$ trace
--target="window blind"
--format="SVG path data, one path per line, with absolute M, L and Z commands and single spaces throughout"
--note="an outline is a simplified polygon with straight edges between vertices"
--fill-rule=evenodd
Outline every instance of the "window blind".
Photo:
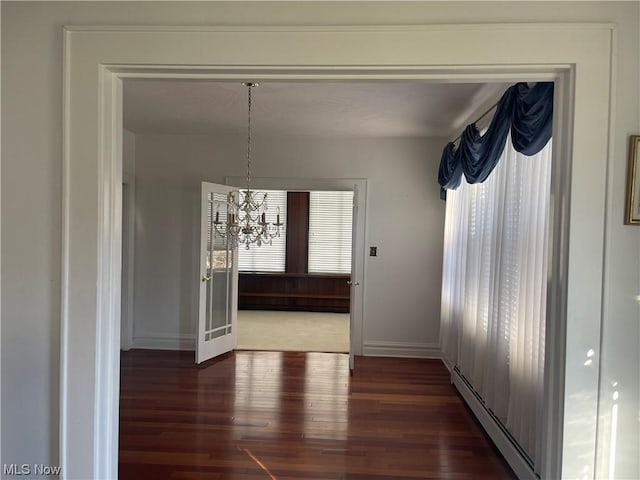
M 351 273 L 352 227 L 353 203 L 353 192 L 349 191 L 310 191 L 309 220 L 308 262 L 308 273 Z
M 243 247 L 238 248 L 238 267 L 240 272 L 285 272 L 286 244 L 286 219 L 287 195 L 286 191 L 272 190 L 252 190 L 258 193 L 267 193 L 267 207 L 266 214 L 268 222 L 276 222 L 276 210 L 279 206 L 280 212 L 280 220 L 283 224 L 280 228 L 280 237 L 273 237 L 271 245 L 264 244 L 259 247 L 252 245 L 248 250 Z

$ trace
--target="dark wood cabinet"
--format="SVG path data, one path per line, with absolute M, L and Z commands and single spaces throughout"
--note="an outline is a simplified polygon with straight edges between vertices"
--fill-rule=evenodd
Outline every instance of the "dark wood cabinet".
M 348 283 L 351 275 L 337 274 L 274 273 L 239 273 L 239 284 L 238 309 L 314 311 L 348 313 L 350 305 L 350 287 Z

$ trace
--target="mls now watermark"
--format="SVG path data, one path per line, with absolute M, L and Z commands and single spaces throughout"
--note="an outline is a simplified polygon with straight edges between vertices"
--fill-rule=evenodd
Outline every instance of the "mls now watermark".
M 61 472 L 61 467 L 42 464 L 3 464 L 3 476 L 50 476 L 59 475 Z

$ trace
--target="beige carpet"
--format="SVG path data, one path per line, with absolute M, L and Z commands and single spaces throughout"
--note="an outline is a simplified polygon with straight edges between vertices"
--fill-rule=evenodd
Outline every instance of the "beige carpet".
M 349 314 L 301 312 L 259 311 L 241 310 L 238 314 L 238 329 L 237 350 L 301 351 L 349 353 Z

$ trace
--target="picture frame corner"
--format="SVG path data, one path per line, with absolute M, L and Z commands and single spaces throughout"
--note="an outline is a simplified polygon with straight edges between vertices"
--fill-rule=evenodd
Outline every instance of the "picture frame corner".
M 630 135 L 629 140 L 628 155 L 627 178 L 627 186 L 625 210 L 625 219 L 624 223 L 627 225 L 640 225 L 640 134 L 636 135 Z

